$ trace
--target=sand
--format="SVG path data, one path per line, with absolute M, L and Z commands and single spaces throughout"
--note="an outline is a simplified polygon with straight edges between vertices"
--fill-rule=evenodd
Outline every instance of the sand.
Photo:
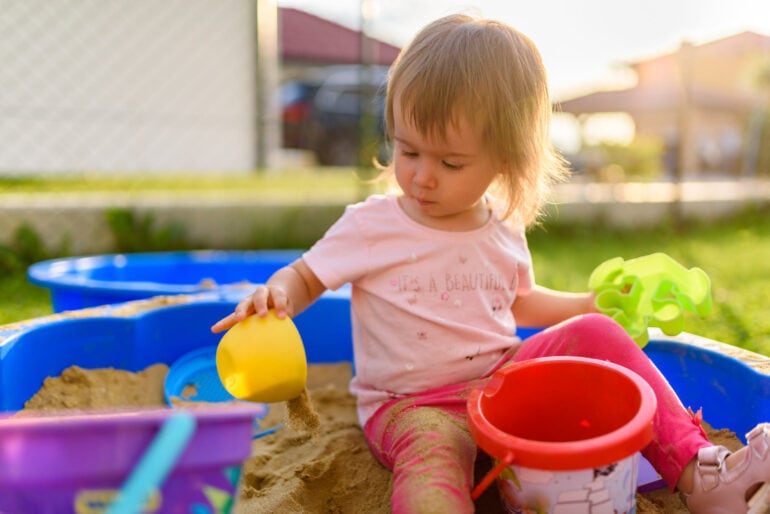
M 288 513 L 327 514 L 388 513 L 392 475 L 371 455 L 357 421 L 354 398 L 346 391 L 352 373 L 348 364 L 310 366 L 307 392 L 293 402 L 271 404 L 269 414 L 259 425 L 264 429 L 283 423 L 274 433 L 254 440 L 251 457 L 244 463 L 239 493 L 234 510 L 237 514 Z M 63 409 L 83 410 L 109 408 L 164 406 L 163 383 L 168 366 L 157 364 L 139 373 L 110 369 L 87 370 L 74 366 L 65 370 L 60 376 L 47 378 L 41 388 L 25 405 L 25 411 L 59 411 Z M 675 514 L 687 512 L 678 494 L 670 494 L 666 488 L 637 495 L 637 512 L 644 514 Z M 503 513 L 493 487 L 488 489 L 477 502 L 477 513 Z M 742 443 L 730 430 L 714 430 L 706 427 L 713 442 L 735 449 Z M 490 466 L 489 459 L 479 459 L 476 471 L 477 477 L 482 477 Z

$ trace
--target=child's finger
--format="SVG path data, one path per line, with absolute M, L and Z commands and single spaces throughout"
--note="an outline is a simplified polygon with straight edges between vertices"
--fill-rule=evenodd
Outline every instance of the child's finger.
M 266 315 L 268 311 L 268 304 L 271 296 L 270 287 L 263 285 L 256 288 L 249 301 L 249 307 L 251 307 L 258 316 L 262 317 Z
M 237 322 L 235 313 L 232 313 L 227 316 L 223 318 L 218 321 L 210 328 L 213 333 L 218 333 L 230 328 Z
M 273 294 L 273 307 L 275 311 L 276 315 L 279 319 L 285 318 L 289 313 L 289 301 L 287 296 L 281 292 L 277 295 L 275 291 Z

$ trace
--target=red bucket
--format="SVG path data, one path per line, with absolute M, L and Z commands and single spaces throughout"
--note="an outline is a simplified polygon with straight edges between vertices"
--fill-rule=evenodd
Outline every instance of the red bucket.
M 567 507 L 578 509 L 612 504 L 616 512 L 630 512 L 634 508 L 639 451 L 652 440 L 652 422 L 656 407 L 654 392 L 647 382 L 631 370 L 606 361 L 579 357 L 546 357 L 512 364 L 497 371 L 484 388 L 472 391 L 468 401 L 469 427 L 478 446 L 498 462 L 473 493 L 475 498 L 496 478 L 502 500 L 510 512 L 518 512 L 524 507 L 538 512 L 549 512 Z

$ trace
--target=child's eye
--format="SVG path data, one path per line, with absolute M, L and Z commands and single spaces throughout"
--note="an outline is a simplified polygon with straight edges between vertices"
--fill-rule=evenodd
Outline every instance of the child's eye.
M 406 150 L 402 150 L 401 153 L 404 157 L 411 158 L 417 157 L 417 152 Z
M 462 167 L 462 165 L 458 164 L 451 163 L 447 161 L 442 161 L 442 163 L 447 169 L 454 170 L 460 170 Z

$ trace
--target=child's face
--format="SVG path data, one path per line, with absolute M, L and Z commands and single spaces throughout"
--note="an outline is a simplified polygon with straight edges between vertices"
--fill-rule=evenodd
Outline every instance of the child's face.
M 421 134 L 402 114 L 399 103 L 395 101 L 393 134 L 394 146 L 393 166 L 396 179 L 403 192 L 400 203 L 404 211 L 414 220 L 424 225 L 444 230 L 462 231 L 478 228 L 488 219 L 489 214 L 482 197 L 500 170 L 486 150 L 479 134 L 465 119 L 460 118 L 457 125 L 447 127 L 446 140 Z

